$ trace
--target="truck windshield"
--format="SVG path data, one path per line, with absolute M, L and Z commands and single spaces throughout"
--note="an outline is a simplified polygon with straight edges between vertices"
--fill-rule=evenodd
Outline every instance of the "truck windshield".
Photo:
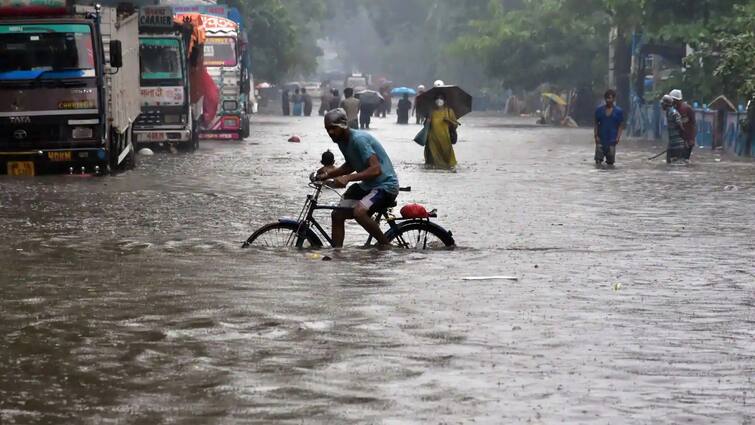
M 230 37 L 208 37 L 204 46 L 204 65 L 213 67 L 220 66 L 235 66 L 237 62 L 235 44 L 234 38 Z
M 67 78 L 94 77 L 95 60 L 90 26 L 83 24 L 1 24 L 0 29 L 0 80 L 20 80 L 42 78 Z
M 181 80 L 183 77 L 183 72 L 181 64 L 181 52 L 179 40 L 175 39 L 161 39 L 149 38 L 140 40 L 140 67 L 142 80 Z

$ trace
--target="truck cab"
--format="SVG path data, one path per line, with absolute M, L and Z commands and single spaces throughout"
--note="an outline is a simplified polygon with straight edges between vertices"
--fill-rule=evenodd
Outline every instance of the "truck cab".
M 173 12 L 170 6 L 145 6 L 140 9 L 139 59 L 140 63 L 140 100 L 141 112 L 133 127 L 134 139 L 138 146 L 153 144 L 166 144 L 190 151 L 196 150 L 199 144 L 198 125 L 190 104 L 190 82 L 188 69 L 187 36 L 180 26 L 173 21 Z
M 244 74 L 245 70 L 242 66 L 241 48 L 239 40 L 237 24 L 229 19 L 218 17 L 210 17 L 205 20 L 207 31 L 207 37 L 204 49 L 204 63 L 220 91 L 220 100 L 218 113 L 215 120 L 206 128 L 203 137 L 221 139 L 242 139 L 248 135 L 247 103 L 242 94 L 243 82 L 247 78 Z
M 119 13 L 113 8 L 84 8 L 61 1 L 51 0 L 42 5 L 37 2 L 19 0 L 0 4 L 0 171 L 13 175 L 34 175 L 45 171 L 68 170 L 102 172 L 133 164 L 135 152 L 128 135 L 131 123 L 136 117 L 138 105 L 132 93 L 136 88 L 136 69 L 126 64 L 136 44 L 136 18 Z

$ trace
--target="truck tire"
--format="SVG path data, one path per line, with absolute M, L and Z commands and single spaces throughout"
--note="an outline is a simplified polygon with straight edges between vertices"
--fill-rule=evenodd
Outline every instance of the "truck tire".
M 240 133 L 242 140 L 247 138 L 250 134 L 250 121 L 248 115 L 245 115 L 242 119 L 242 128 Z
M 123 165 L 123 169 L 132 170 L 136 168 L 137 162 L 137 153 L 132 131 L 128 131 L 125 135 L 126 141 L 126 145 L 130 151 L 124 159 Z
M 190 152 L 188 153 L 195 152 L 199 147 L 199 137 L 198 122 L 193 126 L 189 141 L 183 142 L 178 145 L 178 148 L 183 152 Z
M 107 160 L 108 164 L 108 174 L 115 174 L 118 169 L 118 156 L 120 151 L 121 141 L 121 135 L 117 133 L 114 129 L 111 129 L 110 134 L 110 139 L 108 145 L 108 156 Z

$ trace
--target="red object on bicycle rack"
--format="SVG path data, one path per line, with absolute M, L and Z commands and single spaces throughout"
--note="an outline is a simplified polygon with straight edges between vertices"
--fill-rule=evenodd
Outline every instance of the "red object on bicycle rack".
M 414 203 L 412 204 L 408 204 L 401 208 L 400 213 L 402 218 L 411 219 L 417 218 L 421 219 L 430 217 L 430 215 L 424 206 Z

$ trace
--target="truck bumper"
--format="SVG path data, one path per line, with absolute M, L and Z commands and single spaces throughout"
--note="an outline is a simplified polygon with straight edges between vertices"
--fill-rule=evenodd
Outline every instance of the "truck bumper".
M 148 130 L 141 130 L 133 129 L 134 142 L 141 144 L 167 143 L 178 142 L 187 142 L 191 140 L 191 131 L 187 129 L 177 130 L 158 130 L 154 129 Z
M 32 176 L 49 172 L 70 171 L 72 167 L 75 173 L 80 173 L 82 168 L 88 173 L 98 171 L 94 168 L 105 162 L 107 158 L 107 151 L 103 148 L 72 148 L 70 149 L 29 149 L 21 151 L 0 151 L 0 174 L 5 174 L 19 176 Z
M 235 140 L 241 140 L 241 133 L 242 117 L 238 115 L 218 115 L 209 127 L 200 131 L 201 138 L 206 139 Z
M 230 132 L 220 131 L 201 131 L 200 135 L 202 139 L 217 140 L 240 140 L 241 138 L 240 133 L 237 131 Z

